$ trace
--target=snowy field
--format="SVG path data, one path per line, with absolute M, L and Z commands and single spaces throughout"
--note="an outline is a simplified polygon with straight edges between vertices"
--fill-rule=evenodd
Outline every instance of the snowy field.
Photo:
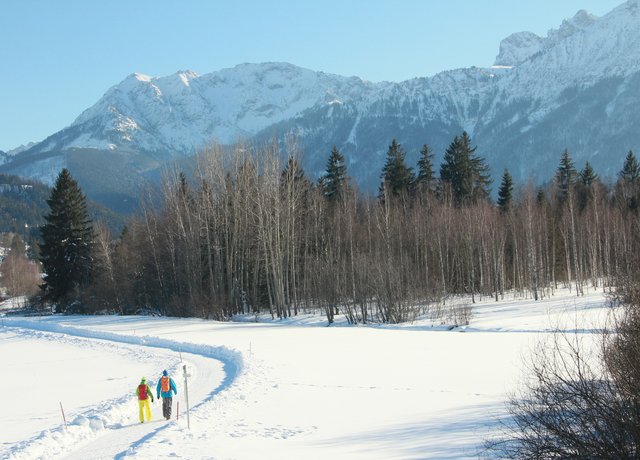
M 470 326 L 452 329 L 426 320 L 399 326 L 347 326 L 342 320 L 328 328 L 323 317 L 304 317 L 281 321 L 219 323 L 204 320 L 106 316 L 100 317 L 59 316 L 30 318 L 3 317 L 0 332 L 0 352 L 3 364 L 3 392 L 6 400 L 0 413 L 2 432 L 0 459 L 66 458 L 75 459 L 105 458 L 268 459 L 458 459 L 483 457 L 482 442 L 499 428 L 497 420 L 505 414 L 505 402 L 522 381 L 525 366 L 521 360 L 556 327 L 577 331 L 588 340 L 610 313 L 603 293 L 590 290 L 582 298 L 560 290 L 550 300 L 484 300 L 474 305 Z M 143 375 L 153 387 L 165 367 L 173 374 L 179 393 L 173 404 L 180 403 L 180 418 L 165 422 L 158 402 L 152 405 L 153 422 L 139 424 L 134 389 Z M 185 415 L 183 368 L 186 364 L 189 376 L 190 430 Z M 63 405 L 68 424 L 65 429 L 59 404 Z

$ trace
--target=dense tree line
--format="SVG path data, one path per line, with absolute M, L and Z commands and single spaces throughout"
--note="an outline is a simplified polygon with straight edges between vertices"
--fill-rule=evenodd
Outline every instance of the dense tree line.
M 561 156 L 556 175 L 544 188 L 525 183 L 516 187 L 508 171 L 504 171 L 496 205 L 490 201 L 489 174 L 483 158 L 477 156 L 467 133 L 450 142 L 436 179 L 431 148 L 423 146 L 416 169 L 406 164 L 403 148 L 395 139 L 390 143 L 377 197 L 360 192 L 349 178 L 345 159 L 335 147 L 329 155 L 325 174 L 315 182 L 301 168 L 297 146 L 291 141 L 283 153 L 275 143 L 256 148 L 238 145 L 231 153 L 215 145 L 199 155 L 193 175 L 174 171 L 164 178 L 162 205 L 158 206 L 149 198 L 116 240 L 105 227 L 95 229 L 92 281 L 84 293 L 86 311 L 113 309 L 128 313 L 140 308 L 155 308 L 163 314 L 227 319 L 234 314 L 267 311 L 279 318 L 322 309 L 330 322 L 338 311 L 354 323 L 406 321 L 426 312 L 443 321 L 465 321 L 447 307 L 449 297 L 465 293 L 472 301 L 489 296 L 498 300 L 509 290 L 537 299 L 551 295 L 558 286 L 568 286 L 579 296 L 587 284 L 603 289 L 611 286 L 613 276 L 629 269 L 629 254 L 637 249 L 632 233 L 638 215 L 639 169 L 634 155 L 630 152 L 614 185 L 603 184 L 588 164 L 578 173 L 567 150 Z

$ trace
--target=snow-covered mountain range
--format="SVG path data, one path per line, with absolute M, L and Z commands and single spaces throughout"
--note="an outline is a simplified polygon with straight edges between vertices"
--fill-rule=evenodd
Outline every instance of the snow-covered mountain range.
M 563 148 L 568 148 L 579 169 L 588 159 L 601 175 L 613 177 L 620 168 L 627 151 L 640 149 L 640 0 L 629 0 L 599 19 L 582 10 L 543 37 L 527 32 L 515 33 L 501 42 L 494 67 L 459 69 L 401 82 L 370 83 L 357 77 L 346 77 L 303 69 L 287 63 L 244 64 L 201 76 L 186 70 L 161 78 L 134 73 L 107 91 L 97 103 L 82 113 L 70 126 L 19 153 L 1 155 L 1 170 L 51 181 L 57 167 L 68 166 L 79 178 L 87 193 L 104 202 L 126 198 L 131 192 L 121 194 L 145 175 L 151 175 L 168 160 L 191 155 L 214 140 L 226 145 L 239 140 L 263 140 L 295 133 L 304 153 L 304 164 L 312 176 L 321 173 L 333 144 L 349 159 L 349 172 L 366 188 L 375 188 L 390 139 L 396 138 L 408 153 L 407 160 L 414 163 L 422 143 L 433 146 L 438 164 L 445 149 L 454 136 L 466 130 L 491 167 L 495 179 L 507 167 L 518 180 L 546 181 L 552 176 Z M 116 188 L 104 173 L 120 174 Z

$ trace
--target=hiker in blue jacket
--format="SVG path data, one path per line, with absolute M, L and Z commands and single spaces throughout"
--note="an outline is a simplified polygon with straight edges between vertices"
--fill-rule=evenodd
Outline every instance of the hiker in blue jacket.
M 172 404 L 172 394 L 177 394 L 177 389 L 174 380 L 168 375 L 168 371 L 164 370 L 161 377 L 158 382 L 156 390 L 157 390 L 157 396 L 158 398 L 162 397 L 163 401 L 162 407 L 163 409 L 163 415 L 167 421 L 171 418 Z

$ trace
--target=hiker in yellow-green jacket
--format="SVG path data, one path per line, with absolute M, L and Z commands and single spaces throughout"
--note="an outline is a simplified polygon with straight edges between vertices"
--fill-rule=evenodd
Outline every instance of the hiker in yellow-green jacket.
M 140 423 L 144 423 L 144 413 L 146 413 L 147 421 L 150 421 L 152 416 L 151 412 L 150 401 L 153 402 L 154 398 L 151 389 L 147 383 L 145 377 L 142 377 L 141 381 L 136 390 L 136 394 L 138 399 L 139 409 L 139 413 Z

